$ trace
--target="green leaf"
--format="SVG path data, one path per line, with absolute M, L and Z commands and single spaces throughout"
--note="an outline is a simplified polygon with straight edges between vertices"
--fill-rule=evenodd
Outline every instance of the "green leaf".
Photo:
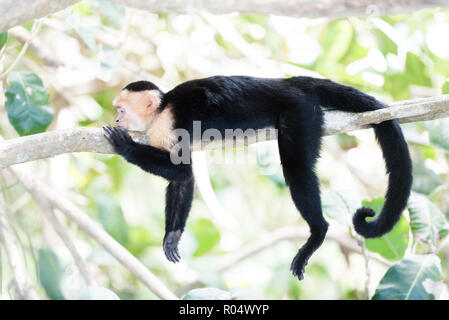
M 106 231 L 115 239 L 121 244 L 125 244 L 128 239 L 128 225 L 123 215 L 122 210 L 120 206 L 115 199 L 115 198 L 104 194 L 100 194 L 95 196 L 95 201 L 98 219 Z
M 430 79 L 427 67 L 421 60 L 419 57 L 411 52 L 408 52 L 406 59 L 406 74 L 410 79 L 412 84 L 414 84 L 422 86 L 431 87 L 432 85 L 431 79 Z
M 436 56 L 431 52 L 429 52 L 429 56 L 432 60 L 433 64 L 434 64 L 432 69 L 434 73 L 438 73 L 444 76 L 445 77 L 449 77 L 449 60 L 447 59 L 443 59 Z
M 356 137 L 348 134 L 337 134 L 336 136 L 337 142 L 340 147 L 341 148 L 346 151 L 347 150 L 357 147 L 358 143 L 358 141 Z
M 442 289 L 443 285 L 440 262 L 438 256 L 432 254 L 428 255 L 416 255 L 400 260 L 391 267 L 389 269 L 381 280 L 372 299 L 375 300 L 422 300 L 437 299 Z
M 361 199 L 354 192 L 346 190 L 336 192 L 329 190 L 322 193 L 322 204 L 323 210 L 327 216 L 338 221 L 343 224 L 348 226 L 352 226 L 352 217 L 356 210 L 361 207 Z
M 71 7 L 72 9 L 72 13 L 76 15 L 87 16 L 92 15 L 93 13 L 93 12 L 90 6 L 89 6 L 85 3 L 80 2 L 75 4 Z
M 6 42 L 8 38 L 8 32 L 3 32 L 1 33 L 0 34 L 0 49 L 2 49 Z
M 118 51 L 106 46 L 103 46 L 100 52 L 99 57 L 100 68 L 99 71 L 98 76 L 101 80 L 105 81 L 109 81 L 113 74 L 119 62 L 120 58 Z
M 43 86 L 41 79 L 35 74 L 29 71 L 16 71 L 9 74 L 7 80 L 7 87 L 5 92 L 6 100 L 5 105 L 9 121 L 20 136 L 44 132 L 53 119 L 53 110 L 48 106 L 49 102 L 49 96 L 47 91 Z
M 80 23 L 76 16 L 72 15 L 68 10 L 66 10 L 62 12 L 62 16 L 64 17 L 65 22 L 72 26 L 74 30 L 89 49 L 94 52 L 97 52 L 98 48 L 95 39 L 89 30 Z
M 38 252 L 38 273 L 39 281 L 44 289 L 47 295 L 51 299 L 56 300 L 60 300 L 64 299 L 63 295 L 60 288 L 60 281 L 63 274 L 63 268 L 60 261 L 58 257 L 51 249 L 47 248 L 41 248 Z
M 409 240 L 409 225 L 404 216 L 401 216 L 400 220 L 390 232 L 379 238 L 367 239 L 365 241 L 366 248 L 371 251 L 378 253 L 387 259 L 392 260 L 398 260 L 403 257 L 407 248 Z M 384 198 L 379 198 L 371 201 L 363 201 L 363 206 L 369 207 L 375 210 L 377 214 L 380 213 L 385 201 Z
M 420 145 L 418 151 L 420 151 L 421 154 L 423 159 L 428 159 L 437 160 L 438 153 L 437 152 L 436 148 L 432 147 L 434 146 L 424 145 Z
M 381 51 L 385 56 L 389 53 L 391 53 L 397 55 L 398 47 L 396 43 L 388 36 L 382 31 L 381 30 L 376 28 L 377 29 L 373 29 L 373 33 L 374 35 L 377 39 L 378 46 Z
M 194 289 L 188 292 L 183 298 L 183 300 L 231 300 L 232 298 L 230 292 L 225 291 L 215 288 L 201 288 L 197 289 Z
M 449 94 L 449 81 L 446 81 L 442 87 L 442 94 Z
M 367 239 L 365 241 L 367 249 L 373 252 L 377 252 L 384 257 L 389 260 L 397 260 L 401 259 L 404 255 L 408 245 L 409 237 L 409 225 L 406 219 L 402 215 L 400 219 L 391 232 L 379 238 Z
M 318 63 L 324 63 L 329 60 L 338 61 L 344 57 L 350 46 L 353 38 L 354 31 L 352 26 L 347 20 L 343 19 L 331 22 L 327 25 L 320 35 L 319 40 L 323 50 Z
M 286 187 L 285 179 L 283 175 L 282 169 L 277 161 L 275 154 L 278 153 L 277 145 L 275 149 L 272 144 L 268 144 L 263 147 L 258 148 L 257 153 L 257 163 L 260 169 L 259 171 L 264 177 L 268 179 L 280 188 Z
M 156 239 L 152 236 L 148 230 L 143 227 L 139 226 L 129 227 L 128 236 L 128 240 L 126 243 L 126 247 L 132 254 L 136 256 L 140 256 L 150 245 L 156 245 L 160 244 L 160 239 Z
M 396 100 L 403 100 L 410 99 L 411 97 L 409 90 L 411 80 L 407 74 L 401 73 L 395 73 L 393 74 L 385 74 L 384 77 L 385 81 L 383 87 L 384 90 L 390 94 Z
M 123 18 L 125 13 L 125 9 L 124 7 L 105 0 L 96 0 L 99 6 L 99 10 L 104 17 L 106 18 L 107 22 L 118 28 L 119 27 L 121 26 Z
M 416 163 L 413 168 L 413 181 L 412 190 L 424 194 L 428 194 L 432 193 L 435 189 L 437 187 L 442 184 L 441 178 L 432 170 L 427 167 L 422 163 Z
M 367 55 L 369 50 L 365 47 L 364 47 L 359 44 L 357 34 L 353 31 L 351 42 L 348 49 L 345 54 L 340 60 L 340 62 L 344 65 L 348 65 L 353 62 L 355 61 L 363 58 Z
M 447 153 L 449 153 L 449 119 L 438 119 L 430 122 L 428 125 L 431 126 L 429 130 L 429 140 L 431 145 L 436 147 L 442 150 Z
M 210 251 L 219 243 L 220 239 L 220 234 L 218 230 L 212 222 L 208 219 L 198 219 L 192 226 L 191 229 L 195 236 L 198 242 L 198 246 L 196 250 L 193 255 L 197 257 L 202 255 Z
M 277 170 L 275 174 L 270 174 L 264 175 L 264 176 L 278 187 L 281 188 L 285 188 L 286 186 L 286 184 L 285 179 L 283 175 L 282 170 Z
M 415 239 L 426 243 L 430 241 L 435 245 L 437 241 L 449 233 L 449 225 L 444 215 L 436 205 L 423 195 L 413 192 L 412 192 L 408 202 L 408 207 L 410 215 L 411 225 L 411 229 Z

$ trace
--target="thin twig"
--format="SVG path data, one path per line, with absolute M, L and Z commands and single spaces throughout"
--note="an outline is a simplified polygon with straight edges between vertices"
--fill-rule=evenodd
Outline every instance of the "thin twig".
M 304 227 L 285 227 L 274 231 L 255 241 L 241 248 L 238 252 L 229 254 L 229 255 L 223 257 L 216 268 L 220 271 L 224 271 L 234 266 L 239 262 L 261 251 L 271 247 L 281 241 L 288 240 L 306 240 L 310 235 L 308 229 Z M 352 252 L 361 253 L 357 245 L 353 239 L 344 234 L 331 231 L 326 235 L 327 239 L 334 241 L 338 243 L 347 250 Z M 391 266 L 392 264 L 384 259 L 370 253 L 370 257 L 387 266 Z
M 22 183 L 27 190 L 32 193 L 37 193 L 41 196 L 46 198 L 55 208 L 57 208 L 70 219 L 76 223 L 80 228 L 101 245 L 119 262 L 133 274 L 155 294 L 162 299 L 166 299 L 173 300 L 179 298 L 173 293 L 147 268 L 135 257 L 106 232 L 100 225 L 94 221 L 84 212 L 67 199 L 60 196 L 57 191 L 53 189 L 46 184 L 34 178 L 30 173 L 16 167 L 10 169 L 14 174 Z
M 371 277 L 369 266 L 369 258 L 368 253 L 366 249 L 365 241 L 362 237 L 358 236 L 357 237 L 357 242 L 361 249 L 363 257 L 364 257 L 365 265 L 365 275 L 366 273 L 365 285 L 364 290 L 365 288 L 365 299 L 368 300 L 370 299 L 369 289 Z
M 92 276 L 89 271 L 87 266 L 71 239 L 67 236 L 67 231 L 61 223 L 55 214 L 54 209 L 51 203 L 43 196 L 36 192 L 38 190 L 31 190 L 33 197 L 37 203 L 41 208 L 45 216 L 52 225 L 54 229 L 58 235 L 62 240 L 74 259 L 74 261 L 78 268 L 87 285 L 93 285 L 94 281 Z
M 47 47 L 42 44 L 38 38 L 34 37 L 32 32 L 30 32 L 25 28 L 21 26 L 16 27 L 9 30 L 9 35 L 10 35 L 23 44 L 27 44 L 29 45 L 28 49 L 31 51 L 48 65 L 52 67 L 57 67 L 63 65 L 63 63 L 53 56 L 51 51 Z
M 4 79 L 16 66 L 22 58 L 27 50 L 28 47 L 34 36 L 39 32 L 42 25 L 42 20 L 36 20 L 36 21 L 33 25 L 30 38 L 25 42 L 20 52 L 14 61 L 10 66 L 4 73 L 0 75 L 0 81 Z

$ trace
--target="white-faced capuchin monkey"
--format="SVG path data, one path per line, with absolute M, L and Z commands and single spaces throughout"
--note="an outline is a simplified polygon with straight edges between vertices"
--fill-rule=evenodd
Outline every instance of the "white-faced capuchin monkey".
M 120 93 L 113 103 L 117 110 L 116 127 L 105 127 L 105 136 L 118 154 L 147 172 L 163 177 L 169 181 L 166 193 L 166 231 L 163 242 L 163 247 L 166 257 L 173 262 L 179 262 L 178 246 L 192 202 L 194 189 L 194 180 L 190 163 L 173 164 L 169 153 L 178 140 L 170 133 L 175 129 L 185 129 L 192 135 L 193 121 L 201 121 L 201 130 L 217 129 L 223 134 L 225 129 L 259 129 L 274 126 L 278 131 L 278 144 L 284 176 L 295 205 L 310 227 L 311 235 L 295 256 L 291 265 L 292 273 L 301 280 L 309 258 L 322 243 L 328 229 L 328 224 L 323 216 L 320 200 L 319 182 L 314 169 L 319 154 L 323 129 L 323 108 L 359 113 L 384 108 L 384 104 L 354 88 L 327 80 L 308 77 L 275 78 L 271 79 L 242 76 L 216 76 L 185 82 L 166 93 L 149 81 L 139 81 L 128 84 Z M 389 180 L 385 203 L 380 214 L 369 222 L 365 219 L 376 215 L 372 209 L 363 207 L 356 211 L 352 221 L 356 231 L 365 238 L 379 237 L 390 231 L 398 220 L 407 203 L 412 183 L 412 165 L 407 145 L 397 121 L 392 120 L 372 125 L 383 153 Z M 125 130 L 147 131 L 152 146 L 134 142 Z

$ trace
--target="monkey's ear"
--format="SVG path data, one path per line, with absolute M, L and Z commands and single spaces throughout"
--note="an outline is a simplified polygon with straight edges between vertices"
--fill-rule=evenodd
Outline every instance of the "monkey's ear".
M 151 90 L 146 92 L 146 111 L 147 115 L 148 115 L 152 113 L 159 107 L 161 99 L 160 98 L 159 93 L 154 90 Z

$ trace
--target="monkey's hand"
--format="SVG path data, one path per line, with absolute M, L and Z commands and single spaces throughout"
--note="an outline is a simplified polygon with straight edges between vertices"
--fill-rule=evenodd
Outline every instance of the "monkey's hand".
M 109 142 L 112 146 L 115 152 L 119 154 L 123 154 L 123 152 L 127 150 L 130 146 L 132 146 L 136 144 L 129 134 L 124 130 L 117 127 L 105 126 L 103 128 L 105 132 L 104 136 Z
M 166 256 L 169 261 L 174 263 L 178 262 L 181 258 L 178 251 L 178 244 L 181 237 L 182 232 L 179 230 L 175 230 L 177 231 L 171 231 L 169 232 L 164 236 L 163 245 L 164 252 Z

